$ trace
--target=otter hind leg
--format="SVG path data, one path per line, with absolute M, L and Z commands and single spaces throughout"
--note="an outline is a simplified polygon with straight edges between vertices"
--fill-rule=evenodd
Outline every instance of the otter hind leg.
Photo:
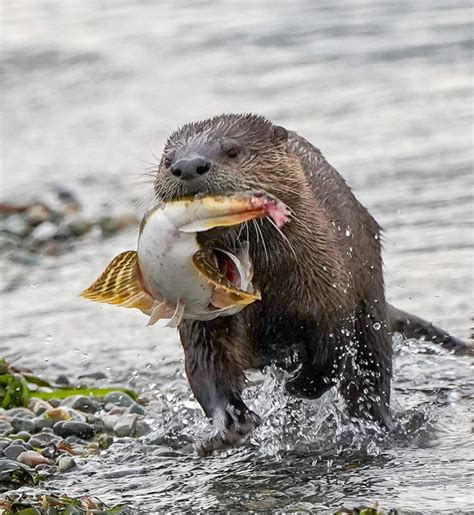
M 345 400 L 350 415 L 360 418 L 364 418 L 376 421 L 388 428 L 392 427 L 390 412 L 390 389 L 392 373 L 392 351 L 391 342 L 384 323 L 385 315 L 379 311 L 362 309 L 357 315 L 354 321 L 354 331 L 345 356 L 341 370 L 340 390 Z

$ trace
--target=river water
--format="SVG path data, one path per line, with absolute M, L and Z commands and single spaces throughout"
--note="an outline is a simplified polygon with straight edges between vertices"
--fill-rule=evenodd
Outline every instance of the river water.
M 229 0 L 221 1 L 4 0 L 2 30 L 2 199 L 17 199 L 47 190 L 51 184 L 72 185 L 87 209 L 120 212 L 136 208 L 140 214 L 152 188 L 143 173 L 159 153 L 168 134 L 180 124 L 222 112 L 258 112 L 291 129 L 295 129 L 322 149 L 385 229 L 385 266 L 388 297 L 395 305 L 429 319 L 458 336 L 469 338 L 473 303 L 473 227 L 472 120 L 473 116 L 472 11 L 469 2 L 342 0 L 338 2 L 305 0 L 290 2 Z M 394 401 L 396 428 L 391 435 L 381 435 L 369 427 L 355 427 L 344 420 L 339 403 L 332 393 L 317 401 L 296 403 L 285 397 L 277 370 L 256 377 L 248 393 L 248 403 L 266 419 L 264 425 L 240 448 L 205 460 L 195 456 L 189 443 L 207 433 L 206 422 L 186 383 L 176 331 L 160 327 L 146 328 L 143 315 L 85 302 L 76 296 L 118 251 L 135 247 L 137 232 L 127 232 L 108 240 L 88 238 L 73 252 L 59 257 L 43 257 L 35 266 L 2 263 L 20 279 L 16 289 L 3 293 L 1 356 L 49 376 L 104 371 L 111 382 L 129 383 L 150 397 L 149 421 L 155 431 L 141 440 L 117 442 L 107 451 L 47 485 L 72 495 L 93 494 L 110 503 L 123 501 L 144 513 L 179 511 L 273 510 L 330 513 L 339 507 L 379 502 L 381 507 L 428 513 L 473 513 L 474 442 L 472 430 L 474 377 L 471 359 L 452 356 L 427 344 L 396 342 Z

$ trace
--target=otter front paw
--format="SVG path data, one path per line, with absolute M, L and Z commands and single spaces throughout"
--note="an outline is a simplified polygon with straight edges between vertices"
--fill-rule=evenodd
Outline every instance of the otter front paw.
M 242 441 L 244 437 L 258 427 L 262 422 L 261 418 L 255 413 L 249 410 L 244 413 L 239 412 L 233 409 L 226 409 L 226 427 L 220 430 L 214 435 L 208 439 L 198 443 L 195 448 L 200 456 L 209 456 L 215 451 L 226 449 L 237 445 Z

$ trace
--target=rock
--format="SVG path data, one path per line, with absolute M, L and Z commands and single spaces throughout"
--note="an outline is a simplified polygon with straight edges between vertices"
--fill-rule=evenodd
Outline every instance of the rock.
M 61 386 L 71 386 L 71 384 L 69 380 L 66 376 L 62 375 L 58 376 L 55 382 L 56 385 Z M 51 403 L 51 400 L 50 401 Z
M 114 404 L 110 403 L 109 402 L 106 406 L 110 415 L 122 415 L 126 412 L 127 408 L 119 406 L 115 406 Z
M 53 409 L 53 406 L 49 403 L 43 400 L 39 400 L 33 404 L 33 411 L 36 415 L 40 415 L 51 409 Z
M 34 448 L 42 448 L 46 447 L 52 443 L 58 442 L 59 438 L 54 434 L 45 432 L 42 432 L 35 435 L 30 439 L 28 443 Z
M 136 402 L 125 392 L 120 392 L 111 392 L 105 396 L 105 403 L 111 403 L 123 407 L 129 407 Z
M 93 224 L 89 221 L 81 217 L 75 217 L 68 221 L 67 224 L 68 229 L 71 231 L 72 235 L 76 237 L 80 237 L 84 235 L 89 232 Z
M 47 428 L 52 428 L 55 422 L 54 420 L 49 418 L 45 418 L 43 413 L 43 415 L 34 419 L 35 425 L 37 431 L 41 431 Z
M 95 432 L 93 427 L 85 422 L 71 421 L 65 422 L 57 422 L 54 426 L 54 432 L 58 435 L 64 438 L 71 436 L 74 436 L 85 439 L 89 439 L 93 437 Z
M 102 419 L 106 429 L 110 431 L 113 431 L 115 426 L 120 418 L 120 416 L 116 415 L 105 415 Z
M 100 372 L 94 372 L 83 374 L 79 376 L 78 375 L 78 379 L 91 379 L 95 381 L 102 379 L 106 379 L 107 377 L 105 373 L 98 371 Z
M 98 441 L 98 445 L 100 449 L 104 450 L 110 447 L 111 446 L 114 440 L 112 436 L 107 434 L 103 434 L 99 436 Z
M 127 408 L 126 413 L 129 414 L 133 414 L 142 415 L 142 416 L 146 415 L 146 411 L 144 407 L 136 403 L 133 404 Z
M 24 451 L 17 457 L 17 461 L 31 467 L 35 467 L 37 465 L 43 464 L 47 464 L 50 462 L 46 458 L 39 453 L 35 451 Z
M 11 483 L 16 483 L 33 482 L 36 475 L 35 471 L 29 467 L 16 461 L 10 460 L 6 458 L 0 458 L 0 483 L 2 486 Z
M 76 462 L 75 461 L 72 457 L 68 456 L 61 456 L 58 461 L 58 469 L 60 472 L 64 472 L 68 471 L 77 466 Z
M 31 226 L 36 226 L 43 223 L 50 219 L 51 215 L 51 211 L 45 206 L 41 204 L 35 204 L 28 208 L 26 212 L 26 217 L 28 221 Z
M 19 214 L 14 215 L 10 216 L 3 222 L 3 226 L 4 230 L 13 235 L 23 238 L 28 235 L 30 231 L 30 227 L 27 221 L 23 215 Z
M 33 432 L 35 429 L 35 421 L 29 418 L 22 418 L 19 416 L 14 416 L 11 420 L 11 424 L 13 428 L 16 432 L 24 431 Z
M 53 238 L 57 230 L 57 227 L 55 223 L 48 221 L 46 221 L 36 226 L 31 233 L 32 239 L 37 242 L 44 242 Z
M 18 417 L 26 419 L 30 419 L 34 418 L 34 415 L 29 409 L 21 407 L 15 407 L 17 408 L 12 408 L 8 410 L 6 412 L 9 417 Z
M 13 429 L 12 425 L 8 422 L 5 420 L 0 419 L 0 436 L 6 436 L 12 433 Z
M 49 402 L 53 408 L 58 407 L 60 407 L 61 403 L 60 399 L 52 398 L 48 400 L 50 401 Z
M 63 405 L 68 406 L 73 409 L 88 413 L 94 413 L 100 410 L 101 408 L 100 404 L 95 398 L 81 395 L 77 395 L 68 398 L 64 400 Z
M 5 450 L 4 448 L 4 453 L 7 458 L 12 460 L 16 460 L 20 454 L 27 451 L 26 447 L 22 445 L 20 445 L 20 442 L 13 442 L 13 443 L 9 445 Z
M 73 420 L 78 421 L 85 422 L 85 416 L 84 416 L 75 410 L 67 406 L 60 406 L 62 407 L 54 408 L 45 412 L 44 417 L 57 421 L 58 420 Z
M 150 431 L 150 427 L 137 415 L 125 415 L 120 417 L 114 427 L 114 433 L 119 437 L 137 437 L 142 436 Z
M 1 438 L 0 439 L 0 450 L 2 450 L 9 446 L 11 443 L 11 441 L 7 439 Z
M 23 441 L 27 442 L 31 439 L 31 435 L 29 432 L 25 431 L 21 431 L 14 435 L 14 438 L 19 439 Z

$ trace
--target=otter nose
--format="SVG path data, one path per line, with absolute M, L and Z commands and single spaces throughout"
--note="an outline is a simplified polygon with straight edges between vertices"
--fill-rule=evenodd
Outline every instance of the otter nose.
M 171 172 L 174 176 L 179 178 L 185 181 L 194 179 L 199 177 L 207 173 L 210 168 L 210 162 L 202 157 L 194 157 L 187 159 L 181 159 L 171 166 Z

